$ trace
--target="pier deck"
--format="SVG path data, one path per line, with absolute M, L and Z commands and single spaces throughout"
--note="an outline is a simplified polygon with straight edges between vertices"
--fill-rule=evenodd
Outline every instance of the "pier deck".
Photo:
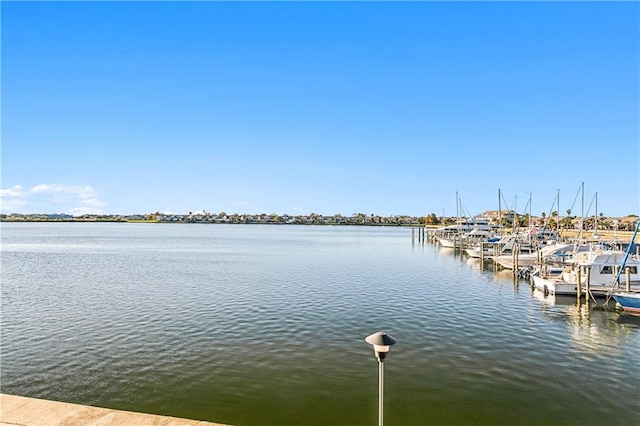
M 223 424 L 149 414 L 88 406 L 5 394 L 0 394 L 0 426 L 117 426 L 123 425 L 148 426 L 225 426 Z

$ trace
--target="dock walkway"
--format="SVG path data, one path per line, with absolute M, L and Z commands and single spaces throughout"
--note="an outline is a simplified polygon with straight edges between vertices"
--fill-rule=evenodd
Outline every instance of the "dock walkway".
M 0 426 L 120 426 L 226 426 L 219 423 L 215 423 L 149 414 L 95 407 L 5 394 L 0 394 Z

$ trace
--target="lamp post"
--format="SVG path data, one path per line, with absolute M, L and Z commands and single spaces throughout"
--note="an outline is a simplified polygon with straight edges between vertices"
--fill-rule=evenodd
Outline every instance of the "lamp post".
M 383 400 L 384 378 L 384 360 L 390 349 L 390 346 L 396 343 L 396 339 L 389 335 L 383 332 L 377 332 L 365 338 L 366 342 L 372 345 L 379 365 L 379 417 L 378 425 L 383 426 Z

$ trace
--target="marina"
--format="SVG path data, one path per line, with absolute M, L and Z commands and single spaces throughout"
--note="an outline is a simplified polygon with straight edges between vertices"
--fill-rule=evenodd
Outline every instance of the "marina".
M 444 248 L 406 227 L 307 226 L 101 223 L 2 223 L 2 392 L 13 395 L 157 415 L 235 425 L 316 424 L 368 425 L 377 422 L 377 364 L 365 337 L 382 330 L 398 339 L 385 362 L 385 422 L 398 425 L 445 424 L 545 425 L 636 424 L 640 410 L 640 359 L 640 316 L 623 312 L 613 300 L 547 294 L 534 288 L 529 278 L 450 248 Z
M 479 259 L 484 268 L 485 259 L 493 264 L 494 269 L 507 269 L 513 271 L 514 276 L 530 277 L 532 287 L 545 293 L 592 297 L 597 296 L 611 298 L 613 293 L 624 289 L 628 293 L 640 293 L 640 287 L 640 245 L 636 241 L 640 224 L 636 219 L 635 230 L 626 242 L 615 239 L 601 238 L 593 232 L 590 238 L 585 238 L 581 227 L 576 235 L 561 237 L 560 232 L 531 226 L 527 229 L 498 230 L 478 240 L 476 232 L 487 233 L 483 225 L 470 227 L 450 238 L 452 225 L 420 232 L 419 242 L 427 240 L 447 249 L 451 249 L 473 259 Z M 625 294 L 624 301 L 635 300 Z M 474 221 L 466 219 L 465 223 L 473 223 Z

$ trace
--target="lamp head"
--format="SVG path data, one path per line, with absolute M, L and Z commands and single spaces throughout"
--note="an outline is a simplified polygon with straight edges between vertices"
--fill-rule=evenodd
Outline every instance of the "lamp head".
M 396 339 L 389 335 L 383 332 L 377 332 L 365 338 L 365 341 L 373 346 L 375 354 L 379 361 L 379 362 L 383 362 L 383 361 L 390 349 L 390 346 L 396 343 Z

